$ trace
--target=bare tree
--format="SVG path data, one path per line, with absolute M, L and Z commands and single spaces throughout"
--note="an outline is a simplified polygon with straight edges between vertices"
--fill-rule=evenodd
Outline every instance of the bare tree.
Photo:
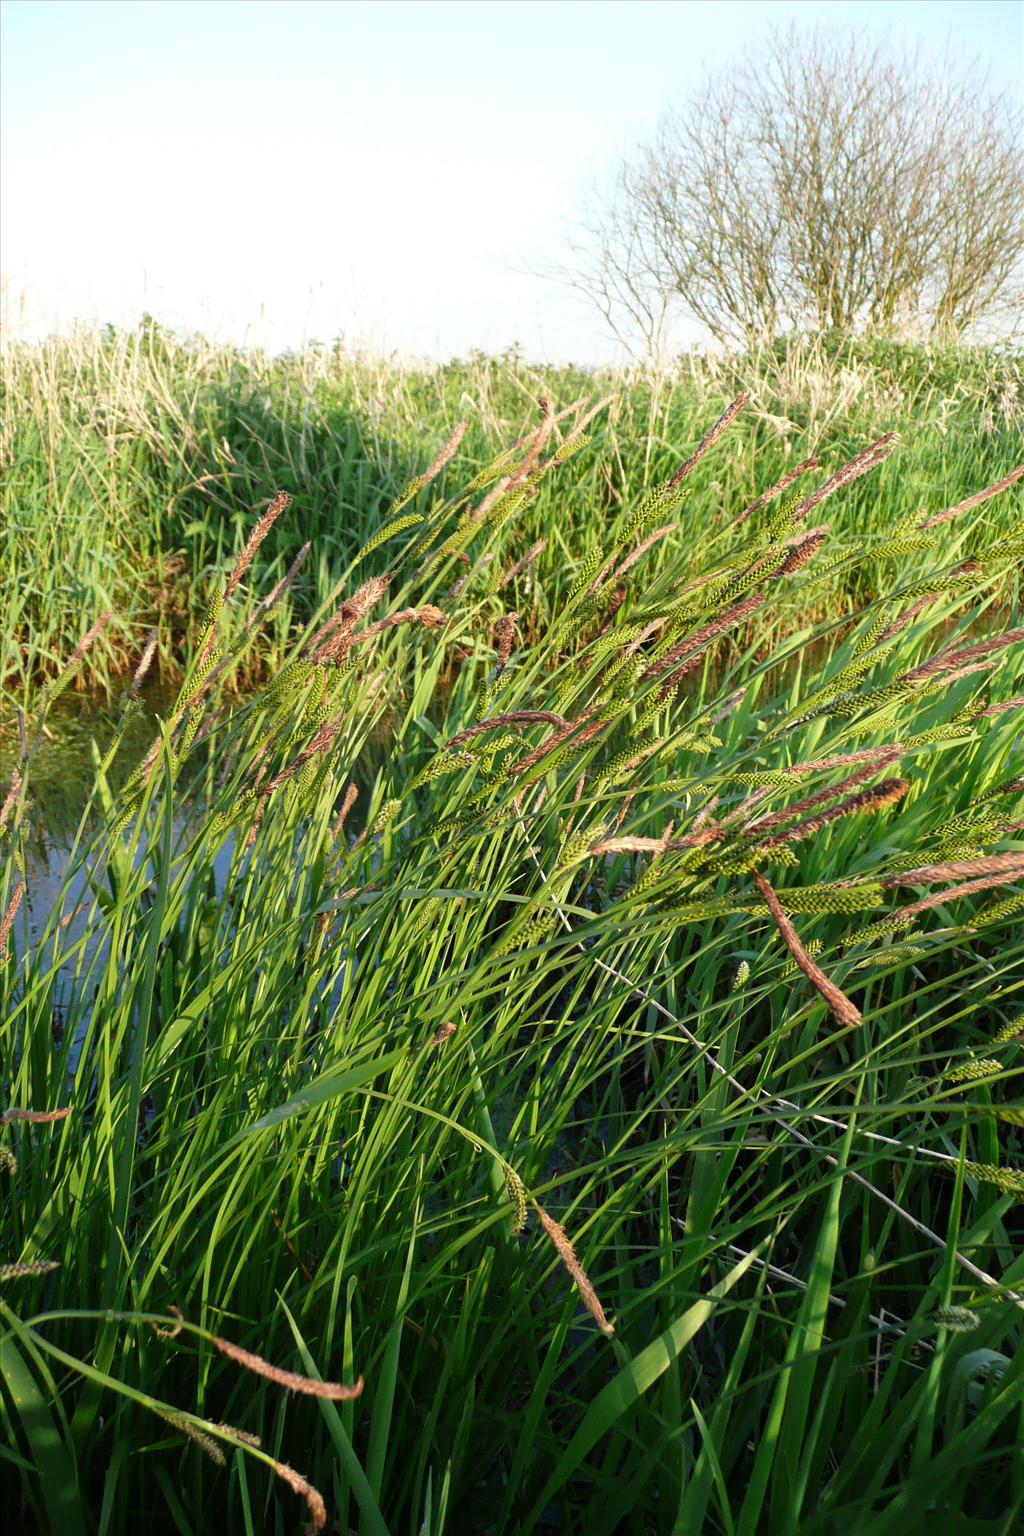
M 1020 307 L 1024 228 L 1024 164 L 1021 111 L 951 64 L 930 66 L 921 55 L 897 56 L 863 38 L 795 30 L 773 36 L 727 73 L 710 78 L 664 118 L 654 141 L 623 165 L 611 197 L 592 205 L 570 281 L 595 301 L 617 333 L 639 330 L 651 351 L 672 305 L 699 320 L 720 340 L 760 341 L 788 331 L 889 329 L 909 325 L 929 333 L 962 328 Z

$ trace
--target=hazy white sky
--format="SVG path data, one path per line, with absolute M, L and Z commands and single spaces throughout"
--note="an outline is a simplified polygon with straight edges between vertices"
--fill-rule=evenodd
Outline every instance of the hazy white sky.
M 520 342 L 532 357 L 593 362 L 611 353 L 600 319 L 570 293 L 531 274 L 565 255 L 564 239 L 587 183 L 605 181 L 625 152 L 651 133 L 662 109 L 707 66 L 723 63 L 771 23 L 823 19 L 930 47 L 947 41 L 990 69 L 994 84 L 1024 91 L 1024 6 L 1017 0 L 637 0 L 107 0 L 6 0 L 2 7 L 2 260 L 11 331 L 34 334 L 81 319 L 132 323 L 144 309 L 170 324 L 278 348 L 341 335 L 379 349 L 446 357 Z

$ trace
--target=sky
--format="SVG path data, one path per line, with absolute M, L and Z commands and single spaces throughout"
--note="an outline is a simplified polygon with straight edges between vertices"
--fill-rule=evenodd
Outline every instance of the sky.
M 519 345 L 530 359 L 595 363 L 617 355 L 598 313 L 543 272 L 563 261 L 589 186 L 606 186 L 624 155 L 651 135 L 662 112 L 709 68 L 724 66 L 772 25 L 821 20 L 927 49 L 946 43 L 990 72 L 992 84 L 1024 97 L 1024 3 L 1020 0 L 652 0 L 105 0 L 6 0 L 0 7 L 0 259 L 7 333 L 36 336 L 80 322 L 133 324 L 144 311 L 177 328 L 280 350 L 317 338 L 409 357 L 451 357 Z

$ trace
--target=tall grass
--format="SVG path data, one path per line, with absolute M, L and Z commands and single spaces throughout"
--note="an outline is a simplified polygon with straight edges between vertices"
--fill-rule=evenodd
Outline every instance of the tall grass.
M 895 428 L 907 439 L 898 465 L 855 487 L 835 511 L 834 538 L 852 543 L 915 504 L 932 512 L 1001 477 L 1018 462 L 1024 412 L 1020 357 L 975 348 L 789 343 L 756 356 L 681 359 L 670 373 L 589 375 L 573 369 L 532 369 L 517 355 L 416 368 L 319 347 L 281 358 L 179 339 L 150 323 L 133 333 L 87 332 L 35 346 L 11 345 L 3 355 L 5 515 L 0 552 L 5 578 L 0 669 L 8 702 L 28 703 L 35 679 L 56 672 L 89 621 L 108 609 L 117 614 L 81 670 L 80 685 L 115 687 L 151 626 L 159 629 L 159 668 L 179 676 L 187 636 L 201 615 L 207 579 L 239 544 L 253 507 L 269 485 L 288 484 L 296 501 L 267 544 L 252 600 L 270 589 L 308 539 L 314 551 L 250 666 L 271 667 L 286 653 L 290 623 L 316 609 L 405 482 L 427 465 L 458 419 L 470 420 L 462 459 L 478 469 L 530 422 L 545 395 L 564 406 L 582 396 L 613 395 L 568 483 L 541 485 L 520 527 L 528 544 L 546 538 L 529 591 L 519 593 L 525 621 L 546 624 L 572 582 L 573 569 L 619 527 L 635 497 L 670 473 L 706 422 L 743 388 L 751 403 L 715 460 L 696 467 L 687 524 L 647 562 L 654 573 L 679 566 L 693 525 L 721 517 L 811 453 L 838 464 L 865 441 Z M 850 611 L 892 579 L 892 563 L 872 562 L 842 571 L 814 592 L 821 612 Z M 991 504 L 992 527 L 1007 527 L 1012 508 L 1008 500 Z
M 231 692 L 262 633 L 249 619 L 287 509 L 236 539 L 255 559 L 245 578 L 210 576 L 178 697 L 120 790 L 107 752 L 71 856 L 64 896 L 31 944 L 21 899 L 0 977 L 5 1092 L 2 1182 L 3 1483 L 23 1522 L 66 1532 L 332 1529 L 367 1532 L 868 1532 L 1014 1529 L 1024 1509 L 1021 1002 L 1024 954 L 1016 580 L 1022 537 L 985 502 L 926 530 L 915 486 L 894 525 L 875 518 L 854 544 L 813 531 L 914 449 L 877 443 L 824 505 L 802 501 L 835 465 L 733 524 L 776 469 L 726 502 L 718 524 L 694 515 L 744 416 L 681 478 L 663 473 L 611 518 L 558 524 L 542 605 L 532 565 L 503 580 L 532 544 L 537 504 L 568 507 L 602 479 L 548 408 L 512 454 L 476 475 L 458 459 L 428 486 L 414 481 L 371 530 L 380 548 L 350 557 L 303 623 L 281 603 L 283 665 L 249 696 Z M 30 733 L 5 808 L 4 911 L 24 884 L 35 747 Z M 828 610 L 836 586 L 887 560 L 894 575 L 853 619 Z M 347 787 L 379 726 L 392 744 L 356 811 Z M 202 779 L 205 810 L 182 825 L 182 783 Z M 85 882 L 88 912 L 64 927 L 71 890 Z M 40 734 L 52 686 L 26 729 Z

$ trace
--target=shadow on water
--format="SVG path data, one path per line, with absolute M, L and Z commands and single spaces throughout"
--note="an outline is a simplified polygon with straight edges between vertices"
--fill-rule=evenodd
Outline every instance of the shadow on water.
M 55 1004 L 62 1005 L 74 976 L 97 968 L 102 959 L 99 936 L 106 928 L 89 916 L 96 893 L 108 884 L 102 861 L 89 855 L 89 845 L 102 823 L 95 796 L 96 768 L 114 740 L 119 706 L 101 697 L 84 694 L 62 699 L 48 717 L 44 738 L 32 763 L 29 810 L 24 824 L 26 876 L 25 897 L 11 936 L 15 951 L 23 954 L 39 946 L 59 906 L 62 953 L 68 957 L 59 965 Z M 110 790 L 116 797 L 152 745 L 159 720 L 171 716 L 178 689 L 154 684 L 141 691 L 142 711 L 129 723 L 107 778 Z M 201 826 L 208 808 L 201 748 L 197 765 L 178 783 L 172 836 L 178 847 Z M 361 831 L 361 813 L 370 798 L 371 783 L 387 750 L 387 729 L 366 741 L 354 778 L 361 792 L 348 822 L 349 832 Z M 216 853 L 204 877 L 212 878 L 215 897 L 222 896 L 231 866 L 234 844 L 229 837 Z M 136 867 L 149 857 L 145 845 L 140 845 L 135 854 Z M 230 708 L 242 707 L 246 701 L 240 697 Z

